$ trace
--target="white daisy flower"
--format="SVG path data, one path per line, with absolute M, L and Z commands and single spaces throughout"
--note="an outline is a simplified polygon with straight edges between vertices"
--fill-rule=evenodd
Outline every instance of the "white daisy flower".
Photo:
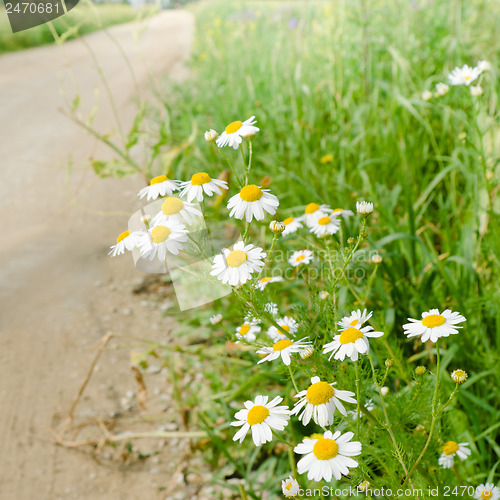
M 481 70 L 477 67 L 470 67 L 467 65 L 465 65 L 461 68 L 457 67 L 452 70 L 448 77 L 449 83 L 454 86 L 459 85 L 464 85 L 468 86 L 480 76 Z
M 147 201 L 156 199 L 160 196 L 171 196 L 173 192 L 179 190 L 179 181 L 175 180 L 170 180 L 164 174 L 159 176 L 155 177 L 150 180 L 150 185 L 144 188 L 139 191 L 138 195 L 141 199 L 147 196 Z
M 330 214 L 330 217 L 337 217 L 342 216 L 345 220 L 355 214 L 350 210 L 341 208 L 337 208 L 333 210 L 332 210 Z
M 352 391 L 345 391 L 332 388 L 336 383 L 321 382 L 318 376 L 311 378 L 311 384 L 308 389 L 298 393 L 294 398 L 301 398 L 295 405 L 290 415 L 295 415 L 302 411 L 301 415 L 297 418 L 306 426 L 313 417 L 314 422 L 322 427 L 332 425 L 334 412 L 336 407 L 342 415 L 347 416 L 346 409 L 339 400 L 356 404 L 356 400 L 351 397 L 355 395 Z
M 353 361 L 357 361 L 360 354 L 367 354 L 369 350 L 369 343 L 368 338 L 375 338 L 383 336 L 384 332 L 377 332 L 373 331 L 373 327 L 369 326 L 362 327 L 363 322 L 372 316 L 364 310 L 362 313 L 359 311 L 353 311 L 349 317 L 345 317 L 338 323 L 342 327 L 339 334 L 335 335 L 333 341 L 323 346 L 323 354 L 330 352 L 329 361 L 334 355 L 334 359 L 343 361 L 347 355 Z M 357 326 L 350 326 L 351 323 Z
M 307 472 L 307 479 L 312 480 L 319 481 L 323 479 L 329 483 L 333 476 L 336 480 L 340 480 L 342 475 L 349 475 L 349 468 L 354 468 L 358 466 L 358 462 L 350 457 L 361 455 L 362 445 L 359 441 L 351 441 L 355 433 L 349 432 L 342 434 L 339 430 L 334 433 L 330 431 L 326 431 L 323 436 L 318 439 L 310 439 L 306 438 L 294 448 L 294 453 L 305 455 L 297 464 L 297 469 L 299 474 Z
M 454 463 L 454 457 L 458 456 L 462 462 L 471 454 L 471 450 L 468 448 L 469 444 L 467 443 L 457 443 L 453 441 L 448 441 L 443 445 L 442 449 L 443 453 L 441 455 L 438 460 L 439 465 L 443 468 L 447 469 L 453 467 Z
M 287 479 L 282 481 L 282 483 L 281 481 L 282 491 L 285 497 L 296 497 L 299 491 L 299 484 L 297 480 L 296 480 L 290 475 Z
M 307 347 L 312 344 L 309 342 L 304 342 L 307 338 L 307 337 L 298 341 L 294 341 L 287 339 L 280 340 L 269 347 L 264 347 L 258 350 L 256 354 L 267 354 L 264 358 L 258 361 L 258 364 L 268 361 L 272 361 L 280 357 L 285 365 L 289 366 L 291 361 L 290 354 L 295 353 L 300 353 Z
M 290 335 L 294 335 L 298 329 L 298 323 L 295 319 L 291 317 L 286 316 L 281 318 L 276 321 L 277 324 Z M 267 333 L 273 342 L 277 342 L 280 340 L 286 339 L 289 337 L 275 326 L 271 326 L 268 330 Z
M 256 185 L 247 185 L 242 188 L 240 192 L 229 199 L 227 206 L 230 210 L 230 216 L 241 220 L 245 216 L 246 222 L 250 222 L 254 218 L 259 221 L 265 218 L 265 212 L 274 215 L 279 204 L 278 198 L 274 195 L 270 193 L 268 189 L 262 189 Z
M 475 86 L 471 85 L 470 88 L 470 93 L 472 97 L 478 97 L 482 95 L 484 91 L 483 92 L 483 88 L 479 85 Z
M 107 254 L 113 257 L 119 255 L 124 254 L 125 250 L 130 251 L 137 247 L 142 233 L 146 233 L 143 231 L 137 231 L 133 232 L 126 230 L 119 235 L 116 240 L 116 244 L 110 247 L 110 252 Z
M 188 240 L 186 227 L 181 223 L 174 221 L 169 221 L 161 224 L 155 225 L 142 235 L 139 241 L 139 249 L 142 257 L 152 260 L 157 256 L 160 261 L 165 261 L 167 252 L 176 255 L 182 250 L 184 243 Z
M 272 315 L 274 315 L 278 314 L 278 307 L 276 303 L 271 302 L 264 304 L 264 309 L 269 313 Z
M 317 237 L 321 237 L 326 235 L 330 235 L 334 234 L 340 230 L 340 221 L 337 217 L 330 216 L 323 214 L 310 224 L 310 232 L 314 233 Z
M 190 202 L 195 199 L 199 202 L 203 201 L 204 195 L 210 197 L 215 194 L 222 195 L 222 190 L 229 190 L 228 185 L 226 181 L 218 179 L 213 179 L 205 172 L 198 172 L 200 173 L 193 174 L 190 181 L 181 182 L 181 196 L 185 196 L 188 202 Z
M 163 202 L 161 206 L 161 211 L 156 214 L 152 220 L 152 225 L 158 225 L 170 221 L 191 225 L 195 217 L 202 217 L 202 212 L 196 208 L 194 204 L 184 201 L 177 197 L 167 197 Z
M 367 320 L 371 318 L 373 312 L 368 312 L 366 308 L 362 310 L 358 309 L 351 312 L 351 314 L 342 318 L 338 323 L 339 326 L 344 329 L 351 327 L 359 327 L 363 325 Z
M 248 317 L 244 319 L 243 324 L 236 328 L 236 337 L 240 340 L 244 340 L 248 342 L 252 342 L 256 340 L 256 334 L 261 333 L 261 328 L 258 324 L 258 319 Z
M 372 213 L 374 209 L 374 206 L 372 202 L 360 201 L 362 202 L 356 202 L 356 210 L 358 214 L 364 217 L 366 217 Z
M 437 96 L 443 96 L 447 94 L 449 90 L 449 86 L 441 82 L 440 82 L 435 85 L 436 93 Z
M 212 325 L 216 325 L 222 322 L 223 316 L 222 314 L 216 314 L 212 316 L 211 316 L 209 320 Z
M 243 138 L 255 135 L 260 129 L 253 125 L 256 123 L 255 116 L 253 116 L 243 122 L 239 121 L 234 121 L 227 126 L 222 134 L 217 138 L 216 143 L 219 148 L 224 147 L 228 145 L 236 150 L 241 143 Z
M 310 227 L 313 222 L 318 218 L 324 214 L 330 213 L 332 210 L 328 205 L 324 204 L 320 205 L 316 203 L 309 203 L 306 207 L 304 213 L 299 219 L 305 222 L 306 226 Z
M 459 384 L 463 384 L 468 378 L 468 373 L 461 369 L 458 369 L 453 371 L 450 375 L 451 378 L 454 383 Z
M 290 411 L 287 406 L 276 406 L 283 401 L 282 397 L 278 396 L 268 403 L 268 396 L 259 395 L 255 398 L 255 402 L 249 400 L 244 403 L 245 409 L 238 411 L 235 415 L 236 421 L 230 423 L 231 426 L 242 426 L 232 439 L 241 443 L 251 428 L 253 441 L 256 446 L 272 441 L 272 433 L 271 429 L 282 431 L 287 425 L 290 418 Z
M 404 332 L 408 338 L 421 335 L 421 341 L 425 342 L 429 340 L 434 343 L 441 337 L 447 337 L 451 334 L 458 334 L 457 328 L 463 328 L 460 326 L 456 326 L 467 319 L 458 312 L 453 312 L 447 308 L 441 315 L 438 309 L 431 309 L 430 311 L 422 313 L 422 320 L 407 318 L 411 322 L 403 325 Z
M 282 234 L 283 237 L 289 234 L 291 234 L 297 231 L 298 229 L 303 227 L 302 223 L 296 218 L 292 217 L 287 217 L 283 222 L 284 225 L 285 223 L 285 228 Z
M 252 273 L 261 271 L 264 263 L 263 259 L 268 255 L 262 251 L 262 249 L 251 244 L 247 245 L 242 241 L 235 243 L 232 251 L 226 248 L 219 254 L 214 257 L 211 274 L 224 284 L 228 283 L 232 286 L 245 283 L 249 280 Z
M 313 259 L 313 252 L 309 250 L 306 249 L 304 250 L 295 251 L 288 260 L 289 263 L 294 267 L 296 267 L 302 264 L 309 264 Z
M 261 278 L 256 286 L 261 291 L 263 291 L 268 284 L 283 281 L 282 277 L 277 276 L 275 277 L 265 277 Z
M 482 72 L 487 72 L 492 70 L 492 65 L 489 61 L 485 60 L 479 60 L 477 64 L 477 68 Z
M 492 483 L 485 483 L 487 484 L 482 484 L 477 487 L 475 491 L 474 498 L 480 500 L 500 500 L 500 489 Z

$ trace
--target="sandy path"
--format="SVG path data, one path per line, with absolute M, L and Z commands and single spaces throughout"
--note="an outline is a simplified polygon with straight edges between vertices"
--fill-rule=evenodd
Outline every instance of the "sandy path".
M 72 41 L 62 47 L 48 46 L 0 57 L 0 208 L 1 234 L 0 257 L 0 399 L 0 500 L 54 500 L 70 498 L 108 499 L 165 498 L 171 471 L 158 466 L 152 481 L 149 466 L 131 470 L 98 467 L 87 455 L 53 446 L 48 430 L 55 412 L 67 409 L 83 375 L 89 347 L 110 329 L 158 338 L 165 334 L 166 328 L 159 310 L 154 308 L 145 315 L 139 298 L 130 296 L 131 283 L 142 278 L 128 258 L 112 260 L 106 256 L 107 246 L 126 227 L 127 215 L 137 207 L 136 192 L 142 181 L 137 177 L 124 180 L 97 180 L 85 161 L 91 154 L 100 157 L 108 153 L 59 111 L 79 91 L 83 110 L 90 111 L 99 88 L 99 109 L 94 124 L 102 133 L 117 130 L 100 78 L 86 46 L 80 41 Z M 110 32 L 128 56 L 141 88 L 146 91 L 151 84 L 151 74 L 181 76 L 183 62 L 189 54 L 193 29 L 193 18 L 185 11 L 170 11 L 159 14 L 142 26 L 124 25 L 111 28 Z M 106 75 L 124 126 L 128 128 L 134 115 L 133 84 L 129 71 L 117 47 L 104 32 L 85 37 Z M 103 359 L 100 369 L 104 376 L 89 389 L 82 411 L 97 415 L 120 404 L 121 390 L 132 388 L 126 353 L 117 352 Z M 73 165 L 71 175 L 67 167 L 70 158 Z

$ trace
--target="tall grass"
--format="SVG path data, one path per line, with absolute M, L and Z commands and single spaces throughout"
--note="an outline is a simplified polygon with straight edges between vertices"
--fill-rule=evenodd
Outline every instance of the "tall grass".
M 256 115 L 261 131 L 254 141 L 254 172 L 273 178 L 272 190 L 280 197 L 279 219 L 301 213 L 299 208 L 312 201 L 350 208 L 361 198 L 375 202 L 377 212 L 368 240 L 385 257 L 369 293 L 369 308 L 384 312 L 377 318 L 406 381 L 411 378 L 413 368 L 434 352 L 417 352 L 419 347 L 403 338 L 400 325 L 432 307 L 459 309 L 468 318 L 466 335 L 457 336 L 445 346 L 445 369 L 461 367 L 471 372 L 467 390 L 459 394 L 460 411 L 454 411 L 445 424 L 468 433 L 482 454 L 469 468 L 470 477 L 484 478 L 500 464 L 498 436 L 500 356 L 499 223 L 500 203 L 495 198 L 499 184 L 498 68 L 500 45 L 497 41 L 500 4 L 492 0 L 438 2 L 393 0 L 295 2 L 205 2 L 193 8 L 197 19 L 197 39 L 191 63 L 192 81 L 164 100 L 161 131 L 165 143 L 182 144 L 193 130 L 222 129 L 228 122 Z M 446 78 L 455 65 L 474 64 L 480 59 L 492 60 L 494 69 L 483 77 L 484 96 L 472 99 L 466 87 L 451 88 L 446 96 L 424 102 L 420 93 Z M 177 178 L 187 178 L 196 171 L 218 172 L 224 165 L 200 138 L 166 163 Z M 242 381 L 235 372 L 225 367 L 223 380 Z M 211 378 L 215 390 L 227 391 L 228 386 Z M 356 303 L 355 296 L 347 291 L 342 303 Z M 256 373 L 252 386 L 260 382 Z M 199 324 L 192 316 L 186 321 Z

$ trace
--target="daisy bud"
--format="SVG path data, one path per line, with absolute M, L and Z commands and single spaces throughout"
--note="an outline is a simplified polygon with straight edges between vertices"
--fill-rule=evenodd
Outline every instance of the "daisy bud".
M 374 208 L 373 203 L 364 201 L 360 201 L 362 202 L 356 202 L 356 210 L 358 214 L 364 217 L 366 217 L 372 213 Z
M 348 244 L 352 246 L 353 244 L 354 246 L 355 241 L 356 240 L 352 237 L 349 237 L 347 241 Z
M 394 364 L 394 360 L 392 359 L 386 359 L 385 362 L 385 366 L 389 368 L 393 366 Z
M 141 216 L 141 222 L 144 224 L 149 224 L 149 221 L 150 223 L 152 216 L 148 214 L 145 214 Z
M 215 141 L 218 137 L 219 135 L 215 130 L 211 129 L 208 131 L 206 131 L 204 135 L 206 142 L 211 143 Z
M 465 140 L 467 136 L 466 132 L 462 132 L 458 135 L 458 139 L 461 141 L 465 141 Z
M 279 222 L 279 221 L 274 220 L 270 223 L 269 228 L 274 234 L 280 234 L 285 230 L 286 226 L 283 222 Z
M 360 483 L 357 488 L 359 492 L 367 492 L 370 487 L 370 482 L 368 481 L 364 481 Z
M 482 95 L 483 93 L 483 88 L 479 85 L 475 86 L 470 86 L 470 92 L 471 96 L 476 97 L 478 97 Z
M 416 375 L 419 376 L 423 376 L 426 372 L 426 367 L 424 366 L 417 366 L 415 370 Z
M 429 101 L 433 96 L 432 92 L 428 90 L 424 90 L 421 95 L 421 98 L 425 101 Z
M 389 392 L 389 387 L 387 387 L 383 386 L 385 387 L 381 387 L 380 391 L 381 391 L 382 396 L 386 396 Z
M 216 325 L 220 323 L 222 323 L 221 322 L 223 318 L 222 314 L 215 314 L 217 315 L 213 315 L 209 320 L 212 325 Z
M 325 291 L 321 291 L 319 294 L 319 296 L 320 300 L 324 301 L 325 300 L 330 296 L 329 292 Z
M 293 497 L 297 496 L 300 487 L 298 482 L 290 475 L 287 479 L 282 481 L 281 485 L 282 487 L 282 491 L 285 497 Z
M 436 89 L 436 96 L 443 96 L 448 93 L 449 89 L 449 86 L 445 84 L 440 82 L 441 83 L 437 83 L 435 87 Z
M 457 384 L 461 384 L 465 382 L 467 380 L 468 376 L 467 372 L 461 369 L 457 369 L 451 373 L 451 378 L 453 382 Z
M 304 360 L 310 358 L 314 353 L 314 347 L 310 346 L 307 346 L 306 348 L 301 351 L 300 352 L 300 358 Z
M 374 264 L 380 264 L 382 262 L 383 258 L 378 253 L 371 258 L 371 262 Z

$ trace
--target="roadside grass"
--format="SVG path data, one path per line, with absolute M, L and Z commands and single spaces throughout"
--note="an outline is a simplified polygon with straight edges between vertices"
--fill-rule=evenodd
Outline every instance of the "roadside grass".
M 206 171 L 215 178 L 227 166 L 214 147 L 203 140 L 203 131 L 213 128 L 221 132 L 228 123 L 255 115 L 261 130 L 253 141 L 252 181 L 268 185 L 281 202 L 276 219 L 302 215 L 305 204 L 313 202 L 354 210 L 356 200 L 372 200 L 376 209 L 369 222 L 368 239 L 353 266 L 370 279 L 346 278 L 337 291 L 326 278 L 312 282 L 296 279 L 284 284 L 280 293 L 263 294 L 256 306 L 261 309 L 268 299 L 279 303 L 280 313 L 294 315 L 320 348 L 326 335 L 335 328 L 336 314 L 318 303 L 317 292 L 322 287 L 336 297 L 336 307 L 341 315 L 359 307 L 375 311 L 373 325 L 385 333 L 383 340 L 370 344 L 378 378 L 388 385 L 387 410 L 392 426 L 361 422 L 366 454 L 350 479 L 353 486 L 367 478 L 378 484 L 398 488 L 404 477 L 397 460 L 413 464 L 422 449 L 429 427 L 437 354 L 435 346 L 406 339 L 400 326 L 431 308 L 458 310 L 468 319 L 461 332 L 441 341 L 441 385 L 437 398 L 444 404 L 453 388 L 448 372 L 462 367 L 470 376 L 439 422 L 437 434 L 413 478 L 417 487 L 459 484 L 470 486 L 498 479 L 500 412 L 500 298 L 499 227 L 500 133 L 498 108 L 500 45 L 497 40 L 500 5 L 492 0 L 437 2 L 399 0 L 279 2 L 214 0 L 190 6 L 197 19 L 197 36 L 191 63 L 191 80 L 168 93 L 159 107 L 150 105 L 142 109 L 128 139 L 125 157 L 138 142 L 151 144 L 143 169 L 147 176 L 166 172 L 170 178 L 186 180 L 195 172 Z M 164 356 L 175 386 L 183 373 L 203 372 L 204 378 L 178 394 L 179 409 L 210 434 L 211 442 L 198 443 L 214 467 L 214 481 L 230 487 L 243 498 L 240 478 L 249 497 L 259 498 L 259 491 L 277 492 L 277 478 L 285 478 L 293 468 L 293 455 L 277 442 L 255 449 L 248 439 L 241 445 L 231 442 L 235 431 L 228 426 L 242 402 L 259 394 L 282 394 L 292 406 L 293 387 L 283 366 L 256 365 L 255 349 L 227 343 L 221 327 L 209 327 L 209 316 L 221 311 L 231 341 L 247 310 L 232 296 L 207 307 L 182 313 L 170 311 L 178 323 L 177 335 L 189 338 L 189 349 L 155 348 L 150 353 Z M 489 59 L 494 68 L 480 76 L 485 95 L 472 97 L 467 86 L 452 87 L 445 96 L 424 100 L 421 93 L 444 81 L 453 67 Z M 296 376 L 304 386 L 311 371 L 352 389 L 356 382 L 351 363 L 330 363 L 317 351 L 310 361 L 297 365 Z M 455 470 L 436 467 L 442 442 L 455 439 L 471 443 L 473 455 Z M 264 223 L 252 225 L 248 241 L 269 248 L 272 236 Z M 366 362 L 361 369 L 361 398 L 364 403 L 373 395 L 372 375 Z M 308 242 L 300 238 L 279 239 L 277 246 L 282 253 L 301 248 Z M 295 423 L 289 429 L 295 442 L 316 429 Z M 358 233 L 357 222 L 346 222 L 339 248 Z M 375 249 L 384 259 L 375 273 L 363 257 Z M 209 203 L 206 207 L 209 217 L 227 220 L 227 211 Z M 392 428 L 401 447 L 393 449 L 384 430 Z M 395 360 L 387 379 L 383 376 L 386 357 Z M 427 375 L 420 379 L 414 374 L 417 365 L 427 366 Z M 233 163 L 241 162 L 240 152 L 225 149 Z M 98 166 L 101 175 L 113 175 L 113 166 Z M 237 192 L 233 181 L 230 194 Z
M 137 9 L 125 4 L 97 4 L 87 1 L 79 4 L 69 13 L 46 24 L 16 33 L 12 33 L 4 7 L 0 10 L 0 54 L 13 51 L 21 50 L 55 42 L 55 35 L 65 40 L 71 39 L 103 29 L 110 26 L 129 22 L 147 17 L 155 13 L 157 9 L 153 6 Z
M 187 179 L 194 172 L 205 170 L 215 176 L 226 165 L 203 140 L 201 131 L 213 128 L 220 132 L 228 122 L 256 115 L 261 131 L 254 141 L 253 178 L 272 177 L 271 190 L 281 199 L 277 220 L 300 214 L 305 204 L 315 202 L 353 209 L 357 199 L 372 200 L 377 208 L 369 233 L 370 248 L 379 250 L 384 259 L 368 293 L 368 309 L 377 311 L 376 322 L 386 334 L 386 347 L 373 347 L 378 360 L 394 356 L 398 370 L 390 384 L 395 393 L 402 380 L 413 380 L 414 368 L 421 363 L 432 369 L 436 353 L 404 338 L 400 325 L 432 307 L 457 309 L 469 319 L 463 333 L 444 342 L 446 371 L 461 367 L 471 374 L 466 390 L 458 394 L 458 406 L 446 414 L 441 431 L 476 443 L 475 459 L 461 464 L 465 485 L 493 478 L 500 463 L 498 440 L 500 355 L 500 321 L 498 196 L 491 206 L 499 184 L 498 67 L 500 44 L 494 42 L 500 5 L 493 1 L 427 3 L 385 0 L 373 2 L 206 2 L 192 7 L 197 19 L 197 39 L 191 64 L 192 81 L 165 101 L 162 132 L 165 143 L 181 145 L 196 127 L 198 140 L 164 163 L 175 178 Z M 222 363 L 205 372 L 213 393 L 205 415 L 207 428 L 234 417 L 228 402 L 250 395 L 240 387 L 252 387 L 252 394 L 263 393 L 286 376 L 260 367 L 241 370 L 237 364 Z M 214 448 L 213 464 L 230 449 L 234 477 L 273 477 L 288 470 L 287 458 L 273 452 L 266 459 L 251 446 L 231 444 L 232 430 L 228 430 L 225 442 Z M 445 78 L 456 65 L 473 64 L 484 58 L 493 62 L 494 70 L 483 77 L 484 96 L 473 99 L 467 87 L 450 88 L 448 95 L 425 102 L 420 94 Z M 429 452 L 423 462 L 429 484 L 454 483 L 453 472 L 437 470 L 437 459 Z M 206 325 L 212 310 L 181 315 L 188 327 L 215 344 Z M 410 408 L 411 422 L 403 421 L 402 425 L 426 425 L 430 401 L 424 390 L 422 398 Z M 231 301 L 221 300 L 214 309 L 223 313 L 228 324 L 240 325 L 244 311 Z M 412 397 L 408 393 L 390 397 L 390 420 L 397 422 Z M 350 288 L 340 294 L 340 309 L 360 306 Z M 403 442 L 406 457 L 413 460 L 422 447 L 421 439 Z M 196 390 L 189 401 L 193 410 L 208 406 Z M 298 308 L 301 290 L 292 288 L 287 308 Z M 282 250 L 291 250 L 298 243 L 280 242 Z M 228 151 L 231 161 L 238 162 L 239 152 Z M 260 245 L 263 231 L 252 233 Z M 352 386 L 352 379 L 338 386 Z M 397 474 L 389 464 L 389 474 Z M 256 359 L 244 353 L 243 359 Z

